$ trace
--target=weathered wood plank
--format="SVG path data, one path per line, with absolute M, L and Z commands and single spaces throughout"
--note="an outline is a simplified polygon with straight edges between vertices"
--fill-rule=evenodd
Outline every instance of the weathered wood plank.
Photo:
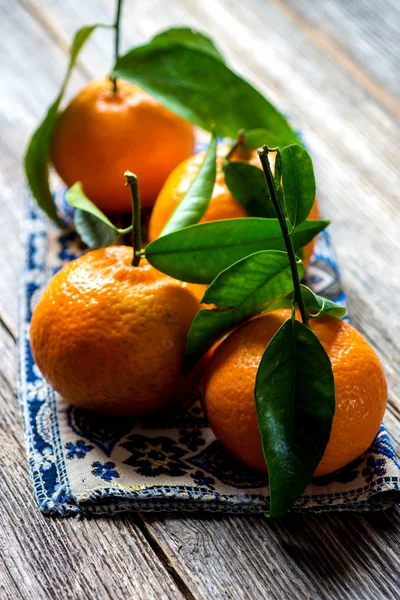
M 346 514 L 303 516 L 289 515 L 278 521 L 269 521 L 263 517 L 240 518 L 236 517 L 173 515 L 146 517 L 148 527 L 174 558 L 176 568 L 189 585 L 194 577 L 199 588 L 210 597 L 240 599 L 255 598 L 326 599 L 330 598 L 359 600 L 365 598 L 395 598 L 398 592 L 399 580 L 398 533 L 400 523 L 400 512 L 396 511 L 358 516 Z
M 0 104 L 1 135 L 0 140 L 0 158 L 2 167 L 0 173 L 0 208 L 2 219 L 2 232 L 0 238 L 1 273 L 0 286 L 0 316 L 5 319 L 15 334 L 16 329 L 17 313 L 17 297 L 18 275 L 22 260 L 21 225 L 23 214 L 23 200 L 25 193 L 22 165 L 23 156 L 29 137 L 55 96 L 66 68 L 66 54 L 54 44 L 51 38 L 18 2 L 0 4 L 0 17 L 2 24 L 2 34 L 0 38 L 0 54 L 8 59 L 1 62 L 0 77 L 2 89 L 7 91 L 2 97 Z M 76 72 L 71 81 L 71 91 L 78 90 L 85 80 Z
M 385 103 L 385 97 L 391 105 L 390 94 L 400 97 L 400 63 L 398 47 L 400 32 L 400 12 L 397 0 L 353 0 L 349 2 L 345 0 L 331 0 L 327 2 L 314 2 L 310 0 L 278 0 L 285 4 L 298 14 L 303 23 L 298 25 L 307 28 L 307 34 L 319 38 L 321 44 L 335 55 L 337 60 L 343 61 L 356 77 L 362 71 L 363 82 L 375 89 Z M 365 81 L 369 75 L 370 82 Z

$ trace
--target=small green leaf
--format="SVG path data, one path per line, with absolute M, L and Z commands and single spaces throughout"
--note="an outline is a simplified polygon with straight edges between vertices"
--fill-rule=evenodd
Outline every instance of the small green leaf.
M 70 188 L 68 190 L 66 194 L 66 200 L 71 206 L 91 214 L 101 221 L 116 232 L 119 233 L 118 229 L 109 219 L 84 193 L 81 182 L 77 182 Z
M 263 171 L 261 169 L 246 162 L 236 161 L 225 161 L 223 167 L 226 184 L 232 195 L 243 207 L 249 216 L 257 217 L 272 218 L 276 218 L 276 213 L 270 198 Z
M 70 53 L 70 62 L 59 94 L 49 109 L 44 119 L 34 133 L 29 143 L 24 159 L 25 173 L 32 193 L 41 209 L 56 223 L 60 225 L 60 221 L 49 185 L 49 171 L 48 166 L 50 142 L 56 120 L 57 120 L 58 110 L 70 77 L 80 51 L 95 29 L 99 27 L 109 27 L 105 25 L 97 24 L 96 25 L 88 26 L 82 28 L 75 34 Z
M 316 294 L 309 288 L 301 283 L 302 294 L 307 310 L 313 312 L 312 317 L 316 318 L 323 314 L 329 315 L 333 317 L 341 318 L 346 312 L 346 308 Z
M 289 294 L 291 295 L 284 297 L 286 298 L 278 299 L 277 301 L 270 304 L 263 309 L 262 314 L 264 314 L 277 310 L 285 308 L 292 308 L 293 304 L 293 294 Z
M 246 136 L 246 140 L 244 144 L 244 148 L 259 148 L 266 144 L 269 147 L 277 147 L 280 143 L 280 139 L 275 134 L 271 132 L 266 129 L 253 129 L 245 132 Z
M 74 222 L 76 230 L 82 240 L 88 247 L 93 249 L 107 246 L 113 243 L 118 236 L 118 231 L 108 225 L 102 220 L 99 219 L 90 212 L 85 212 L 84 210 L 76 209 L 74 213 Z
M 235 138 L 239 129 L 266 128 L 279 139 L 281 145 L 299 142 L 297 137 L 282 114 L 248 83 L 234 73 L 214 54 L 176 40 L 159 39 L 146 45 L 133 49 L 119 59 L 114 69 L 115 75 L 138 85 L 174 112 L 204 129 L 210 131 L 213 124 L 221 136 Z
M 257 252 L 239 261 L 218 275 L 206 291 L 202 302 L 216 304 L 222 307 L 230 307 L 224 310 L 217 309 L 203 310 L 198 312 L 189 331 L 185 355 L 185 368 L 191 368 L 200 357 L 223 335 L 244 321 L 263 311 L 270 304 L 275 303 L 286 296 L 293 288 L 293 283 L 290 266 L 286 252 L 270 250 Z M 303 266 L 300 260 L 298 266 L 299 278 L 303 276 Z
M 162 32 L 154 37 L 151 42 L 153 44 L 157 42 L 169 41 L 172 42 L 177 42 L 185 46 L 193 48 L 203 52 L 212 56 L 221 62 L 225 64 L 225 59 L 216 47 L 211 39 L 201 33 L 188 28 L 172 28 Z
M 274 171 L 273 175 L 274 175 L 275 188 L 278 190 L 280 188 L 282 175 L 282 164 L 280 152 L 277 152 L 275 158 Z
M 220 272 L 243 258 L 260 250 L 286 250 L 277 219 L 268 219 L 247 217 L 238 219 L 229 219 L 194 225 L 158 238 L 146 246 L 145 253 L 147 260 L 157 269 L 175 278 L 188 282 L 209 284 Z M 327 227 L 330 221 L 307 220 L 294 232 L 292 239 L 296 251 L 306 245 L 320 232 Z
M 108 218 L 84 193 L 81 182 L 77 182 L 66 192 L 66 200 L 71 206 L 75 208 L 74 217 L 74 223 L 77 231 L 83 242 L 91 248 L 97 248 L 107 246 L 114 242 L 118 235 L 130 232 L 132 230 L 132 226 L 125 229 L 118 229 Z
M 276 299 L 285 297 L 293 289 L 290 266 L 286 251 L 269 250 L 257 252 L 237 262 L 219 274 L 206 290 L 201 303 L 215 304 L 221 307 L 235 307 L 248 301 L 250 297 L 254 300 L 254 294 L 262 293 L 262 304 L 268 303 Z M 302 278 L 304 271 L 302 263 L 298 258 L 297 265 L 299 277 Z M 258 307 L 253 314 L 260 312 Z
M 312 161 L 310 156 L 305 148 L 299 144 L 294 144 L 285 147 L 280 150 L 280 154 L 282 177 L 282 181 L 286 208 L 289 220 L 294 228 L 298 227 L 302 222 L 306 220 L 311 210 L 314 203 L 316 190 L 314 173 Z
M 171 216 L 164 228 L 161 235 L 165 235 L 172 232 L 187 226 L 198 223 L 208 209 L 212 195 L 216 178 L 216 161 L 217 137 L 214 131 L 209 147 L 196 177 L 193 181 L 189 189 Z
M 258 422 L 265 457 L 268 468 L 270 492 L 270 517 L 276 517 L 283 515 L 303 491 L 311 479 L 325 451 L 330 435 L 335 408 L 335 389 L 331 362 L 319 340 L 309 328 L 294 319 L 289 319 L 282 326 L 269 343 L 262 357 L 256 377 L 255 394 Z

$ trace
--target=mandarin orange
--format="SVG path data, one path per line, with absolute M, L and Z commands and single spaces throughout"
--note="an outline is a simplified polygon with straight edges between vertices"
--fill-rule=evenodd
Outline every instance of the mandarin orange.
M 371 444 L 380 426 L 387 400 L 387 385 L 380 361 L 366 340 L 349 323 L 327 316 L 309 321 L 311 328 L 322 343 L 332 363 L 336 394 L 336 407 L 330 439 L 323 457 L 315 472 L 316 476 L 333 472 L 360 456 Z M 207 367 L 204 383 L 204 402 L 210 424 L 217 438 L 233 454 L 250 467 L 265 472 L 267 468 L 263 454 L 257 420 L 254 391 L 257 370 L 265 348 L 278 329 L 290 315 L 290 310 L 280 310 L 256 318 L 240 326 L 217 347 Z
M 174 169 L 163 186 L 157 199 L 152 212 L 149 225 L 149 236 L 150 242 L 159 236 L 170 217 L 183 198 L 197 174 L 204 158 L 204 151 L 188 158 Z M 223 170 L 223 161 L 229 150 L 229 146 L 223 144 L 218 146 L 217 155 L 217 175 L 209 207 L 200 222 L 207 222 L 230 218 L 238 218 L 247 216 L 246 211 L 230 192 L 225 182 Z M 238 148 L 232 156 L 231 160 L 245 161 L 254 166 L 262 168 L 256 150 Z M 310 259 L 314 246 L 314 241 L 305 247 L 305 263 Z M 309 216 L 310 219 L 319 219 L 318 201 L 316 201 Z M 268 156 L 273 169 L 275 161 L 275 155 L 271 152 Z
M 149 225 L 149 236 L 150 242 L 159 236 L 170 217 L 183 198 L 197 174 L 204 158 L 205 153 L 201 152 L 185 160 L 172 171 L 159 194 L 152 212 Z M 247 216 L 246 212 L 239 202 L 233 198 L 226 185 L 222 169 L 223 159 L 229 150 L 228 146 L 219 144 L 217 152 L 217 175 L 209 207 L 200 223 L 229 218 L 238 218 Z
M 149 226 L 149 241 L 156 239 L 161 233 L 172 214 L 183 198 L 197 174 L 204 158 L 204 152 L 192 156 L 184 161 L 172 171 L 160 192 L 152 211 Z M 229 145 L 220 144 L 217 151 L 217 175 L 209 207 L 205 214 L 200 221 L 201 223 L 224 219 L 246 217 L 247 213 L 238 201 L 231 194 L 225 182 L 224 174 L 222 169 L 223 161 L 229 150 Z M 231 160 L 245 161 L 261 169 L 261 164 L 256 150 L 239 148 L 233 153 Z M 313 239 L 304 249 L 304 264 L 307 265 L 313 253 L 315 243 Z M 207 286 L 189 284 L 192 290 L 201 301 Z M 317 198 L 310 213 L 309 219 L 320 219 Z M 269 159 L 273 169 L 276 156 L 271 152 Z
M 164 407 L 194 392 L 198 384 L 198 372 L 185 377 L 181 370 L 187 335 L 199 303 L 184 284 L 157 271 L 144 260 L 136 267 L 131 266 L 132 248 L 121 246 L 113 246 L 92 251 L 64 266 L 47 285 L 33 313 L 30 332 L 31 347 L 35 361 L 45 378 L 66 400 L 79 407 L 112 415 L 135 415 L 148 413 Z
M 118 91 L 114 93 L 111 81 L 105 79 L 92 81 L 82 89 L 57 119 L 51 142 L 51 158 L 58 173 L 68 186 L 81 181 L 86 195 L 103 211 L 109 213 L 119 213 L 131 210 L 129 197 L 120 183 L 121 175 L 129 165 L 140 179 L 142 207 L 147 208 L 153 205 L 162 186 L 171 171 L 182 161 L 193 153 L 195 140 L 193 126 L 172 112 L 135 85 L 118 79 Z

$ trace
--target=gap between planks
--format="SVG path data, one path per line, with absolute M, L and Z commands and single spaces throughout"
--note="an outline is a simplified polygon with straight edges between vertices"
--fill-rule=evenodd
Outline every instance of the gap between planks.
M 147 526 L 147 521 L 143 513 L 137 512 L 132 513 L 132 518 L 153 551 L 172 578 L 178 589 L 187 600 L 206 600 L 204 596 L 194 595 L 192 591 L 179 573 L 170 556 L 166 552 L 159 542 L 154 534 Z

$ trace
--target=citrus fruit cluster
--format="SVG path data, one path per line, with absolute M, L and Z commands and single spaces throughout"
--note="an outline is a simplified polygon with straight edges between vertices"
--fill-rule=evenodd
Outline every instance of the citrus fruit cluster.
M 359 456 L 373 441 L 385 410 L 387 391 L 384 373 L 375 352 L 356 330 L 338 318 L 344 311 L 300 283 L 313 251 L 315 235 L 328 224 L 320 219 L 311 159 L 284 119 L 262 96 L 227 68 L 211 40 L 190 30 L 180 29 L 162 33 L 149 44 L 119 57 L 112 78 L 90 82 L 59 115 L 61 93 L 32 139 L 26 158 L 27 175 L 34 195 L 52 219 L 57 220 L 46 180 L 48 154 L 63 182 L 72 187 L 66 196 L 75 208 L 76 229 L 88 246 L 99 247 L 65 266 L 47 285 L 34 311 L 30 331 L 32 353 L 42 374 L 65 399 L 79 407 L 112 415 L 139 415 L 165 408 L 194 394 L 203 378 L 204 404 L 211 427 L 222 444 L 246 464 L 270 475 L 271 515 L 283 514 L 313 476 L 331 473 Z M 208 152 L 194 155 L 194 125 L 206 126 L 213 115 L 217 132 L 230 133 L 242 119 L 246 128 L 235 141 L 218 144 L 214 127 Z M 249 114 L 224 106 L 224 81 L 235 85 Z M 212 103 L 193 83 L 203 76 L 207 64 L 218 92 Z M 132 225 L 119 230 L 108 217 L 132 209 Z M 141 207 L 152 210 L 149 225 L 149 244 L 142 246 Z M 119 236 L 132 232 L 132 247 L 117 245 Z M 174 77 L 164 89 L 165 80 L 182 67 L 183 86 Z M 72 65 L 83 41 L 77 37 L 72 52 Z M 125 172 L 130 193 L 122 186 L 122 174 L 128 166 L 136 173 Z M 269 140 L 279 140 L 275 148 L 255 149 Z M 153 95 L 134 84 L 138 78 Z

